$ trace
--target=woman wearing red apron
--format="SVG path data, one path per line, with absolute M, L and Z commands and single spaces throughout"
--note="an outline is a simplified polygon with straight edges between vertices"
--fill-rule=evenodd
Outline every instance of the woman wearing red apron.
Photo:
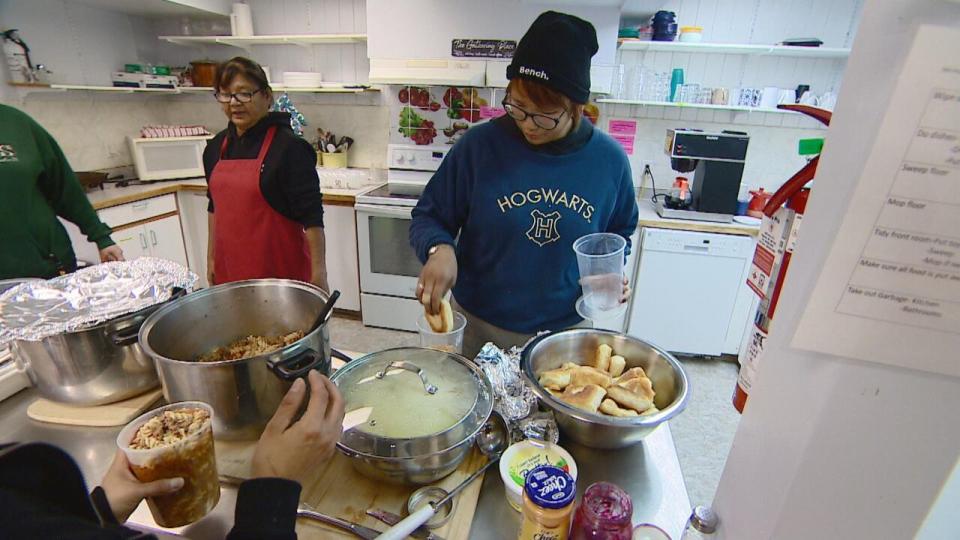
M 292 132 L 288 113 L 268 112 L 272 101 L 272 92 L 261 67 L 249 59 L 238 57 L 221 64 L 218 69 L 216 97 L 229 121 L 229 125 L 208 143 L 203 158 L 208 183 L 209 207 L 208 280 L 211 285 L 256 278 L 285 278 L 311 282 L 329 291 L 325 264 L 322 198 L 315 168 L 316 155 L 310 144 Z

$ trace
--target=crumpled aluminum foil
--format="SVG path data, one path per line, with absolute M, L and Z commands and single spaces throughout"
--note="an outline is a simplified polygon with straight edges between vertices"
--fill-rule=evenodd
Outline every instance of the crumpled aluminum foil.
M 530 388 L 525 385 L 520 375 L 520 350 L 514 347 L 509 353 L 502 350 L 492 343 L 486 343 L 476 358 L 476 362 L 484 372 L 492 384 L 496 398 L 494 408 L 510 423 L 514 422 L 527 416 L 532 410 L 536 410 L 537 398 Z
M 514 347 L 505 352 L 492 343 L 487 343 L 481 350 L 475 360 L 491 382 L 496 397 L 494 409 L 504 417 L 511 432 L 511 440 L 515 442 L 529 438 L 548 440 L 556 444 L 560 436 L 552 411 L 538 412 L 538 399 L 520 375 L 520 356 L 523 348 Z
M 517 422 L 516 428 L 511 433 L 514 442 L 526 439 L 534 439 L 546 441 L 557 444 L 559 440 L 559 429 L 553 411 L 548 410 L 535 412 Z
M 82 269 L 70 274 L 43 281 L 34 281 L 21 284 L 0 294 L 0 347 L 14 340 L 38 341 L 56 334 L 84 329 L 165 301 L 171 297 L 174 288 L 192 290 L 198 279 L 197 275 L 178 263 L 158 258 L 142 257 L 131 261 L 109 262 Z

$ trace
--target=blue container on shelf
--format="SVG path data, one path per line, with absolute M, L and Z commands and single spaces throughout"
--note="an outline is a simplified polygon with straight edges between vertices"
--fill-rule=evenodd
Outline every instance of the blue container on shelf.
M 674 41 L 677 35 L 678 27 L 676 20 L 676 13 L 668 11 L 658 11 L 654 16 L 652 20 L 653 35 L 652 39 L 655 41 Z

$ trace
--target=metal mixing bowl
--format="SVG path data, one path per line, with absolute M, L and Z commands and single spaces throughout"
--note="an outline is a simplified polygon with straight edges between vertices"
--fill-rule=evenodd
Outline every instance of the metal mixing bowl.
M 662 423 L 677 415 L 685 408 L 689 389 L 687 377 L 681 365 L 671 354 L 642 340 L 616 332 L 591 329 L 571 329 L 541 336 L 527 345 L 522 354 L 521 363 L 522 376 L 542 402 L 554 412 L 559 426 L 564 435 L 585 446 L 604 449 L 625 447 L 638 443 Z M 600 344 L 606 344 L 626 360 L 626 368 L 642 367 L 652 382 L 656 394 L 654 403 L 660 412 L 648 416 L 617 418 L 576 408 L 553 397 L 537 382 L 542 372 L 560 367 L 565 362 L 581 364 L 592 358 Z

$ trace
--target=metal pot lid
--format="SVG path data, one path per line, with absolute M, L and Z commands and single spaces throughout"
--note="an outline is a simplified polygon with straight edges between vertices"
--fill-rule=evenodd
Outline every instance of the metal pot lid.
M 464 357 L 441 351 L 411 347 L 391 349 L 371 354 L 348 363 L 332 377 L 343 395 L 345 402 L 344 432 L 340 441 L 341 446 L 349 452 L 379 457 L 413 457 L 442 451 L 462 443 L 476 433 L 492 410 L 493 398 L 491 385 L 485 375 Z

